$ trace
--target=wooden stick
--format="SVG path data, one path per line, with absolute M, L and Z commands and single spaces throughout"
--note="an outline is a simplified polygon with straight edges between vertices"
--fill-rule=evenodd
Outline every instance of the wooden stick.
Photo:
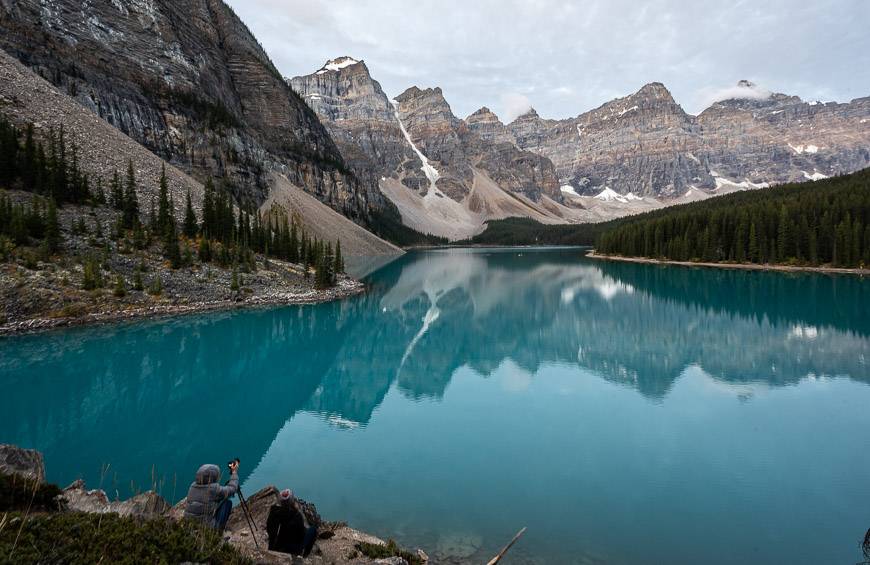
M 491 560 L 486 565 L 496 565 L 514 544 L 523 534 L 527 528 L 523 527 L 505 547 Z

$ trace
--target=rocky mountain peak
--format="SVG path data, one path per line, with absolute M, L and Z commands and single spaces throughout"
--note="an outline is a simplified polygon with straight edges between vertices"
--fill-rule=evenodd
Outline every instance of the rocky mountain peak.
M 669 90 L 661 82 L 653 82 L 647 84 L 642 87 L 634 94 L 628 97 L 629 98 L 660 101 L 670 103 L 675 103 L 675 102 Z
M 473 124 L 499 124 L 503 125 L 498 116 L 487 107 L 484 106 L 467 117 L 465 121 L 470 125 Z
M 530 108 L 530 109 L 516 118 L 510 123 L 514 124 L 519 122 L 523 122 L 536 121 L 541 119 L 538 113 L 534 108 Z
M 334 72 L 338 72 L 349 67 L 365 64 L 361 61 L 348 56 L 342 56 L 335 59 L 328 60 L 315 74 L 319 75 Z
M 743 80 L 738 81 L 737 86 L 743 88 L 754 88 L 756 87 L 755 83 L 745 79 L 741 79 Z

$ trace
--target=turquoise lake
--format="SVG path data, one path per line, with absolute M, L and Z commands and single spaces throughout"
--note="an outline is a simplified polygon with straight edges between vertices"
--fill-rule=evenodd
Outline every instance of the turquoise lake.
M 414 251 L 367 276 L 368 294 L 331 304 L 220 313 L 95 328 L 84 328 L 0 340 L 0 441 L 39 449 L 45 453 L 48 479 L 64 486 L 79 477 L 120 497 L 155 486 L 169 500 L 182 498 L 199 464 L 239 457 L 245 494 L 273 483 L 315 503 L 323 516 L 424 550 L 444 563 L 484 563 L 524 525 L 529 530 L 502 563 L 725 563 L 852 564 L 860 561 L 859 543 L 870 524 L 870 281 L 852 277 L 717 270 L 601 262 L 585 258 L 583 249 L 456 250 Z

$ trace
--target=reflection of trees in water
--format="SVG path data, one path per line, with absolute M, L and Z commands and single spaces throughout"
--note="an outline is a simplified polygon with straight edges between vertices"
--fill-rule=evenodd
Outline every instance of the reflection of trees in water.
M 465 364 L 487 377 L 508 358 L 533 375 L 544 362 L 576 364 L 652 397 L 663 397 L 687 366 L 697 365 L 716 378 L 728 382 L 759 381 L 777 386 L 811 375 L 846 375 L 867 381 L 866 361 L 870 356 L 867 284 L 856 279 L 685 269 L 583 261 L 575 251 L 541 253 L 532 251 L 479 253 L 455 251 L 416 254 L 387 266 L 370 280 L 370 293 L 341 303 L 204 316 L 14 339 L 2 344 L 16 355 L 0 355 L 0 374 L 8 394 L 0 398 L 0 439 L 44 449 L 49 465 L 69 472 L 84 471 L 92 485 L 108 452 L 117 475 L 146 487 L 154 463 L 159 474 L 179 473 L 183 484 L 199 463 L 237 455 L 254 466 L 287 420 L 300 409 L 366 424 L 393 384 L 408 398 L 441 398 L 456 370 Z M 436 306 L 439 316 L 427 326 L 422 320 Z
M 761 321 L 764 317 L 776 326 L 786 323 L 820 327 L 829 327 L 870 337 L 870 282 L 862 278 L 851 276 L 749 271 L 730 269 L 693 268 L 601 261 L 595 263 L 604 275 L 625 282 L 660 299 L 696 306 L 710 312 L 742 316 Z
M 149 487 L 152 464 L 170 481 L 176 471 L 184 485 L 199 463 L 237 456 L 255 463 L 270 444 L 275 433 L 315 390 L 323 373 L 333 364 L 335 352 L 354 319 L 341 304 L 249 312 L 239 316 L 223 314 L 26 338 L 11 344 L 18 349 L 16 359 L 39 360 L 26 366 L 19 363 L 0 366 L 17 394 L 0 398 L 0 429 L 4 429 L 4 438 L 45 450 L 50 472 L 53 465 L 67 472 L 82 471 L 91 483 L 99 478 L 100 462 L 112 463 L 112 473 L 123 478 L 124 486 L 134 479 L 140 487 Z
M 404 361 L 398 376 L 398 387 L 411 397 L 441 397 L 457 367 L 468 365 L 487 376 L 508 357 L 531 373 L 547 362 L 573 362 L 601 373 L 607 379 L 629 384 L 650 397 L 662 397 L 688 365 L 698 365 L 717 378 L 732 382 L 761 381 L 774 385 L 794 382 L 811 374 L 863 377 L 870 348 L 866 336 L 867 317 L 854 314 L 867 308 L 865 281 L 811 275 L 662 268 L 656 266 L 578 261 L 575 253 L 502 253 L 489 254 L 431 253 L 404 265 L 400 276 L 381 301 L 397 315 L 396 336 L 371 343 L 377 359 L 400 359 L 402 347 L 418 329 L 435 296 L 440 314 Z M 844 319 L 842 303 L 856 305 Z M 348 344 L 366 341 L 356 336 Z

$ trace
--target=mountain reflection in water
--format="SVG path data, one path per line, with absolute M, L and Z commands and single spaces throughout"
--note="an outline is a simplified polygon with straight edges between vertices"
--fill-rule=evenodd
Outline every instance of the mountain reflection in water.
M 506 250 L 440 250 L 411 253 L 368 276 L 369 293 L 339 303 L 222 313 L 21 337 L 0 340 L 0 383 L 8 393 L 0 398 L 0 441 L 35 447 L 45 452 L 50 479 L 65 484 L 82 475 L 90 486 L 120 491 L 150 488 L 154 476 L 165 497 L 183 497 L 191 472 L 201 463 L 239 456 L 250 472 L 261 462 L 261 476 L 288 423 L 300 414 L 311 414 L 346 434 L 364 430 L 393 388 L 411 402 L 441 402 L 455 375 L 466 370 L 484 379 L 509 366 L 507 386 L 522 391 L 547 366 L 571 367 L 634 391 L 652 404 L 664 402 L 679 379 L 688 378 L 748 402 L 759 392 L 816 378 L 839 377 L 870 384 L 870 283 L 851 277 L 696 269 L 600 262 L 583 258 L 581 250 Z

